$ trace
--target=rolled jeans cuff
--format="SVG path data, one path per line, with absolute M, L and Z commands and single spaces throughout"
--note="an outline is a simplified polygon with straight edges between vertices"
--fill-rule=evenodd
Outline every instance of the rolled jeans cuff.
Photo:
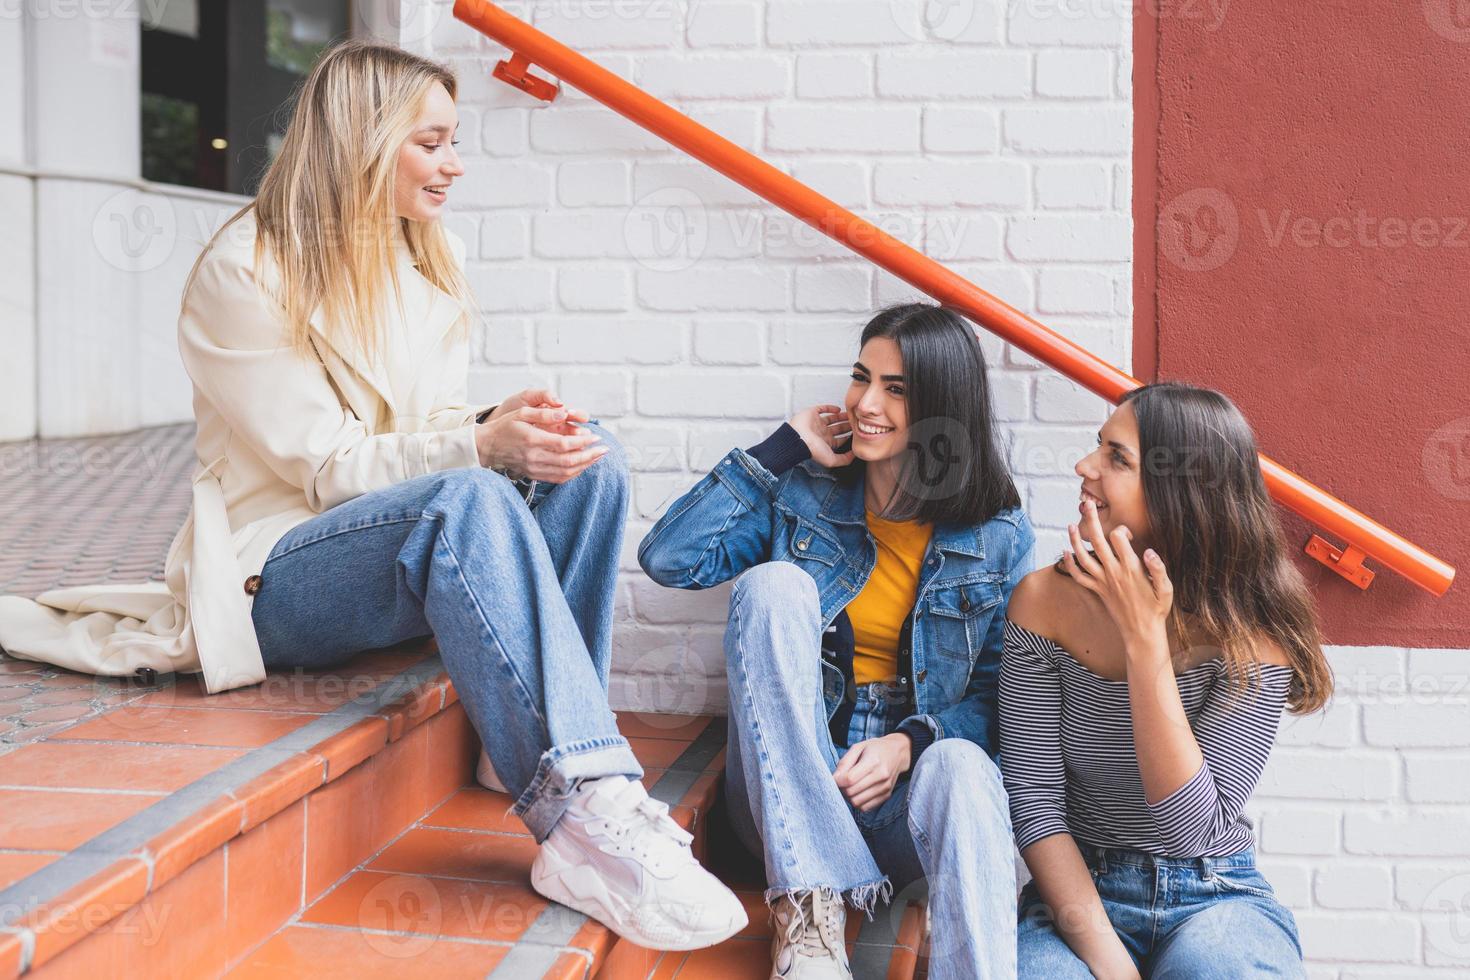
M 581 780 L 624 774 L 630 779 L 641 779 L 644 773 L 625 738 L 619 735 L 587 739 L 551 748 L 542 754 L 534 778 L 509 811 L 522 820 L 538 843 L 543 841 L 564 813 Z

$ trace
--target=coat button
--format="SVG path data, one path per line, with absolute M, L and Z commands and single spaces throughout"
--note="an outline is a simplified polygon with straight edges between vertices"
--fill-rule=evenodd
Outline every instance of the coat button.
M 962 598 L 960 605 L 960 609 L 963 611 L 968 611 L 971 607 L 970 601 L 966 598 Z
M 805 551 L 808 547 L 809 539 L 803 539 L 797 542 L 797 549 L 801 551 Z
M 925 681 L 927 674 L 927 669 L 920 669 L 917 674 L 917 681 L 921 683 Z
M 260 575 L 252 575 L 245 580 L 244 585 L 244 591 L 250 595 L 255 595 L 259 590 L 262 583 L 262 579 Z

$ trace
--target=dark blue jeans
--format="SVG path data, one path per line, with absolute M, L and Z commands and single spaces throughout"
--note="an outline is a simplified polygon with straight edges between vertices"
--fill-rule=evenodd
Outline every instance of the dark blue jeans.
M 1100 848 L 1078 842 L 1110 921 L 1146 980 L 1237 980 L 1249 977 L 1305 977 L 1295 918 L 1275 897 L 1270 885 L 1255 867 L 1254 852 L 1249 848 L 1224 857 L 1172 859 L 1126 849 Z M 1021 892 L 1018 934 L 1018 975 L 1021 980 L 1085 980 L 1093 975 L 1056 931 L 1049 911 L 1039 898 L 1034 882 L 1028 882 Z

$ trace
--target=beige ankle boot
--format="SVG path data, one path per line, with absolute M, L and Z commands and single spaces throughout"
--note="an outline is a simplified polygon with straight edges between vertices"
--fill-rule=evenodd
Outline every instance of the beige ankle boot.
M 816 889 L 778 898 L 772 909 L 774 925 L 771 980 L 851 980 L 852 976 L 846 952 L 845 939 L 846 912 L 841 897 L 830 889 Z

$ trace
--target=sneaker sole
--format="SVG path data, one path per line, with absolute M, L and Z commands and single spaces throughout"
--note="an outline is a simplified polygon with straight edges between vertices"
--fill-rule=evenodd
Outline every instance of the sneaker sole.
M 747 925 L 748 921 L 741 906 L 740 920 L 719 929 L 695 932 L 680 928 L 656 935 L 643 931 L 637 923 L 626 921 L 632 908 L 628 903 L 616 901 L 603 880 L 592 868 L 567 862 L 543 842 L 531 869 L 531 885 L 536 892 L 546 898 L 573 909 L 601 923 L 619 936 L 647 949 L 662 951 L 686 951 L 706 948 L 732 937 Z

